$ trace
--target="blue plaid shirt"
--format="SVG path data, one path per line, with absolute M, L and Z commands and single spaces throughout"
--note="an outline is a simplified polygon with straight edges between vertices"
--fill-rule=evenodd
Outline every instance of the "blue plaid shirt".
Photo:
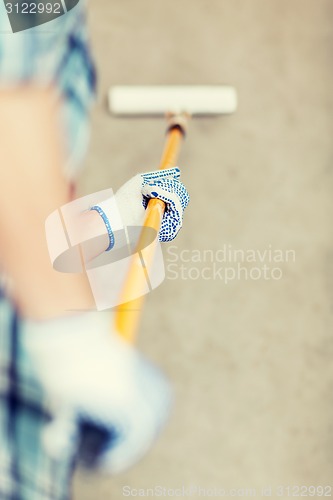
M 67 460 L 60 463 L 53 462 L 44 452 L 41 441 L 42 429 L 51 417 L 41 387 L 35 378 L 27 357 L 22 355 L 20 343 L 19 326 L 19 320 L 9 301 L 1 293 L 0 300 L 0 448 L 0 500 L 65 500 L 69 499 L 70 481 L 76 455 L 75 448 L 67 455 Z
M 91 469 L 97 468 L 101 465 L 99 461 L 107 447 L 112 445 L 114 429 L 101 426 L 86 420 L 77 420 L 78 438 L 73 440 L 66 456 L 59 461 L 53 459 L 47 454 L 41 441 L 45 425 L 53 419 L 45 393 L 36 377 L 30 359 L 25 355 L 20 332 L 20 320 L 8 299 L 0 288 L 0 500 L 68 500 L 70 496 L 72 475 L 76 465 Z
M 80 455 L 88 466 L 93 462 L 96 450 L 91 448 L 90 443 L 103 443 L 103 430 L 92 429 L 82 424 L 82 448 L 79 452 L 77 443 L 73 443 L 73 449 L 61 463 L 56 463 L 45 454 L 41 441 L 41 430 L 51 417 L 41 386 L 35 378 L 28 359 L 22 355 L 19 334 L 20 327 L 19 320 L 11 304 L 0 291 L 0 500 L 68 500 L 70 492 L 70 481 L 74 466 Z M 81 0 L 79 4 L 66 14 L 41 26 L 17 33 L 12 33 L 4 4 L 0 0 L 0 89 L 30 83 L 45 85 L 53 85 L 62 99 L 61 118 L 61 131 L 66 142 L 67 152 L 67 173 L 72 178 L 85 155 L 89 138 L 89 109 L 95 93 L 95 72 L 89 48 L 86 29 L 86 2 Z
M 52 85 L 61 98 L 61 134 L 65 142 L 67 157 L 66 172 L 69 177 L 74 177 L 85 155 L 89 142 L 89 112 L 95 93 L 96 79 L 95 70 L 89 46 L 86 22 L 86 0 L 80 0 L 79 4 L 67 13 L 45 24 L 17 33 L 12 33 L 4 2 L 0 0 L 0 88 L 30 83 L 41 85 Z

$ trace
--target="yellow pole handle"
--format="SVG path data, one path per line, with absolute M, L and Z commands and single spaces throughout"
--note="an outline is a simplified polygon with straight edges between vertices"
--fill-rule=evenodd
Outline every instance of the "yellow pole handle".
M 148 274 L 147 270 L 152 263 L 154 257 L 156 245 L 150 245 L 149 255 L 145 250 L 145 260 L 143 264 L 140 250 L 144 248 L 147 249 L 147 233 L 144 228 L 152 228 L 158 233 L 160 228 L 165 208 L 165 203 L 158 199 L 151 199 L 148 204 L 145 218 L 143 226 L 135 252 L 132 257 L 130 267 L 120 298 L 120 304 L 117 308 L 115 316 L 115 327 L 119 334 L 132 344 L 135 340 L 140 319 L 145 295 L 144 292 L 134 300 L 126 303 L 126 298 L 130 296 L 136 291 L 136 295 L 140 295 L 140 290 L 144 290 L 147 285 Z M 160 163 L 159 169 L 164 169 L 176 166 L 180 149 L 181 143 L 184 133 L 181 127 L 173 126 L 168 132 L 165 146 Z

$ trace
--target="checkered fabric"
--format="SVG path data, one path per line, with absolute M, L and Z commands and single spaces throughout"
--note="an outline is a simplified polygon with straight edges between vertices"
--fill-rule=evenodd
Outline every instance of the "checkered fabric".
M 50 414 L 41 387 L 33 375 L 33 371 L 28 359 L 22 355 L 22 350 L 20 344 L 20 327 L 19 320 L 9 301 L 1 292 L 0 297 L 0 500 L 65 500 L 69 499 L 70 481 L 74 465 L 76 451 L 75 442 L 72 450 L 61 463 L 53 461 L 44 453 L 41 441 L 42 431 L 45 425 L 50 419 Z
M 67 153 L 66 172 L 71 179 L 75 176 L 87 150 L 90 135 L 89 118 L 89 110 L 95 94 L 96 79 L 95 70 L 88 42 L 86 15 L 86 0 L 82 0 L 69 12 L 45 24 L 17 33 L 12 33 L 4 2 L 0 0 L 0 89 L 28 83 L 43 85 L 53 84 L 54 88 L 62 98 L 61 115 L 61 134 L 64 140 Z
M 91 470 L 102 469 L 106 451 L 112 448 L 117 435 L 112 425 L 108 427 L 78 417 L 76 424 L 75 438 L 69 439 L 66 455 L 59 460 L 52 459 L 46 452 L 42 442 L 42 436 L 46 426 L 52 419 L 52 413 L 46 396 L 35 374 L 32 363 L 23 346 L 20 324 L 20 320 L 11 303 L 0 288 L 0 500 L 68 500 L 70 496 L 72 475 L 76 466 Z

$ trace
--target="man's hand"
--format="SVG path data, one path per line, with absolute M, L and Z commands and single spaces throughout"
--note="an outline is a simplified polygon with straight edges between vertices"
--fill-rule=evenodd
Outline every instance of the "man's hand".
M 124 226 L 139 226 L 143 224 L 146 208 L 150 198 L 158 198 L 165 202 L 166 208 L 163 216 L 162 223 L 159 233 L 159 240 L 164 242 L 173 240 L 177 235 L 182 225 L 183 217 L 183 213 L 189 202 L 189 196 L 187 190 L 180 180 L 180 169 L 177 167 L 168 169 L 155 171 L 138 174 L 125 183 L 115 194 L 115 200 Z M 96 206 L 101 208 L 107 221 L 112 229 L 113 212 L 114 208 L 111 205 L 110 200 L 106 200 Z
M 24 321 L 22 334 L 24 348 L 54 408 L 54 420 L 47 432 L 45 441 L 50 454 L 60 460 L 75 435 L 75 423 L 79 420 L 84 420 L 108 430 L 112 439 L 106 441 L 98 466 L 110 473 L 120 472 L 136 462 L 149 448 L 167 419 L 171 398 L 170 388 L 164 376 L 131 345 L 126 342 L 115 332 L 111 330 L 111 314 L 101 313 L 87 313 L 55 320 L 40 322 Z

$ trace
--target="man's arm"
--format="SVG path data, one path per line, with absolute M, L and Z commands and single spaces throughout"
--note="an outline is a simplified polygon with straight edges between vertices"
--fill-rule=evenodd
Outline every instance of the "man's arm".
M 4 268 L 14 282 L 14 300 L 22 315 L 36 319 L 45 319 L 65 314 L 68 309 L 81 309 L 93 307 L 93 300 L 86 274 L 64 274 L 54 271 L 51 265 L 47 249 L 44 226 L 46 217 L 53 211 L 69 201 L 69 185 L 63 174 L 64 156 L 63 146 L 60 136 L 58 106 L 53 91 L 49 89 L 25 87 L 0 91 L 0 266 Z M 97 213 L 91 213 L 88 218 L 95 224 L 104 224 Z

